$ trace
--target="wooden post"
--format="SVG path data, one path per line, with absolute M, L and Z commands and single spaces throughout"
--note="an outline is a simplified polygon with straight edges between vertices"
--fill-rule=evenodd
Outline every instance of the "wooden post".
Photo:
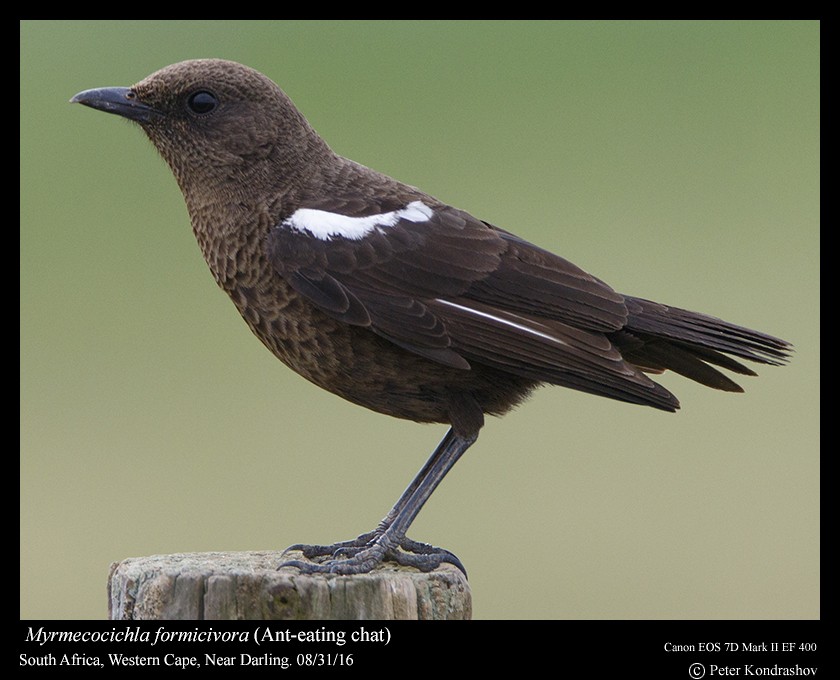
M 257 619 L 265 620 L 470 619 L 472 614 L 471 592 L 465 576 L 454 566 L 446 564 L 429 573 L 386 563 L 368 574 L 352 576 L 326 575 L 304 575 L 294 568 L 276 569 L 281 560 L 280 551 L 189 553 L 130 558 L 112 564 L 108 580 L 109 618 L 113 620 L 170 619 L 190 620 Z

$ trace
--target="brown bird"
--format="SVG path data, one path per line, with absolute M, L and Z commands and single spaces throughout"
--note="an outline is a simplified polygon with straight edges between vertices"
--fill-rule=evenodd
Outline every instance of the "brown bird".
M 710 387 L 735 393 L 743 390 L 715 366 L 743 375 L 755 375 L 734 357 L 777 366 L 792 350 L 788 342 L 708 316 L 622 294 L 564 259 L 414 188 L 335 154 L 276 84 L 253 69 L 226 60 L 192 60 L 168 66 L 129 88 L 93 88 L 70 100 L 136 121 L 169 164 L 184 195 L 197 241 L 218 285 L 228 294 L 253 333 L 284 363 L 316 385 L 374 411 L 419 422 L 447 423 L 451 427 L 418 475 L 374 531 L 330 546 L 298 546 L 311 561 L 285 562 L 308 572 L 365 573 L 386 559 L 428 570 L 445 561 L 464 567 L 451 552 L 407 539 L 408 527 L 450 468 L 476 440 L 486 414 L 503 415 L 544 382 L 618 400 L 675 412 L 678 399 L 646 375 L 671 370 Z

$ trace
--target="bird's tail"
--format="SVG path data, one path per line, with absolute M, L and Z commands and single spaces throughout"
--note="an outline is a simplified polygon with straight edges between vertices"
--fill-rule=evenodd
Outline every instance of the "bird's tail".
M 629 313 L 626 327 L 610 336 L 614 344 L 619 347 L 626 361 L 649 373 L 659 373 L 670 370 L 712 388 L 734 392 L 744 391 L 739 385 L 714 367 L 720 367 L 741 375 L 756 375 L 732 356 L 764 364 L 777 365 L 785 363 L 793 349 L 790 343 L 775 337 L 702 314 L 664 305 L 639 298 L 624 296 Z

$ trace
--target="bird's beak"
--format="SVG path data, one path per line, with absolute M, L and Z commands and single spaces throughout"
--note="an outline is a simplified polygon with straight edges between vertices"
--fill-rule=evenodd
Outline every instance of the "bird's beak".
M 107 87 L 103 88 L 85 90 L 73 96 L 69 103 L 79 103 L 89 107 L 110 113 L 116 114 L 140 123 L 147 122 L 160 113 L 153 108 L 141 102 L 131 88 L 121 87 Z

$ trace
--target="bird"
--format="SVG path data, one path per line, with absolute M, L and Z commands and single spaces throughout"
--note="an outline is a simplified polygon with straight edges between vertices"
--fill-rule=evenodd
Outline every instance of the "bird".
M 476 441 L 487 416 L 501 416 L 523 402 L 540 385 L 549 384 L 672 413 L 681 405 L 671 392 L 649 376 L 671 371 L 716 390 L 741 393 L 742 388 L 720 369 L 740 375 L 756 375 L 740 359 L 770 365 L 786 364 L 793 349 L 790 342 L 700 313 L 620 293 L 566 259 L 418 189 L 335 153 L 279 86 L 268 77 L 245 65 L 221 59 L 195 59 L 168 65 L 129 87 L 96 88 L 77 93 L 70 101 L 136 122 L 170 167 L 183 194 L 196 240 L 216 282 L 228 295 L 250 329 L 279 360 L 317 386 L 375 412 L 415 422 L 447 424 L 446 435 L 376 529 L 329 545 L 293 544 L 304 559 L 288 559 L 278 564 L 308 573 L 363 575 L 390 561 L 428 572 L 448 562 L 467 574 L 454 552 L 407 538 L 410 525 L 453 465 Z

